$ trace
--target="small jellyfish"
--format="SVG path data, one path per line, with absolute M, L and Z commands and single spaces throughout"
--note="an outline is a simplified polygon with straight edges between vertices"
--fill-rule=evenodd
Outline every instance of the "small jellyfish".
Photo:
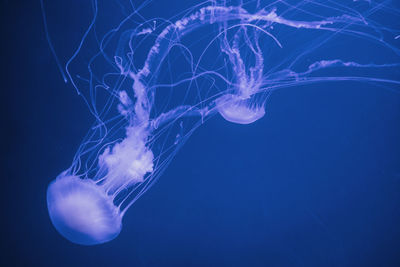
M 216 106 L 219 113 L 225 120 L 235 123 L 242 124 L 249 124 L 254 122 L 262 118 L 265 114 L 265 110 L 262 105 L 258 106 L 258 105 L 251 102 L 251 99 L 243 99 L 238 96 L 230 94 L 228 94 L 221 97 L 216 100 Z

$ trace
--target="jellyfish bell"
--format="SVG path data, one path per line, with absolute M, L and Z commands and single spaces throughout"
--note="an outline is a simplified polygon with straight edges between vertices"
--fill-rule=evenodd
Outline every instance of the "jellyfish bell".
M 84 245 L 93 245 L 107 242 L 117 237 L 121 231 L 122 225 L 121 221 L 122 217 L 119 208 L 114 205 L 112 197 L 105 192 L 102 187 L 98 185 L 91 179 L 82 179 L 75 176 L 64 176 L 58 178 L 49 185 L 47 192 L 47 202 L 49 214 L 53 225 L 62 236 L 74 243 Z
M 239 96 L 231 94 L 227 94 L 222 96 L 215 101 L 216 108 L 220 115 L 226 120 L 234 123 L 241 124 L 250 124 L 262 118 L 265 114 L 265 110 L 263 105 L 259 105 L 252 103 L 251 98 L 243 98 Z
M 118 236 L 122 227 L 121 223 L 125 208 L 121 211 L 120 207 L 124 200 L 116 206 L 120 193 L 136 184 L 142 183 L 146 174 L 153 172 L 153 153 L 146 145 L 148 133 L 143 127 L 127 127 L 126 136 L 121 142 L 113 143 L 112 148 L 107 147 L 99 157 L 99 171 L 97 177 L 83 179 L 65 172 L 49 185 L 47 192 L 47 202 L 49 214 L 52 222 L 58 232 L 73 243 L 85 245 L 92 245 L 104 243 L 110 241 Z

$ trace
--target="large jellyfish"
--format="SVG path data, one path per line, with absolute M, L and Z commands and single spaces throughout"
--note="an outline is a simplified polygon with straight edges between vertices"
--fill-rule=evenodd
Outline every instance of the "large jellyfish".
M 254 123 L 265 116 L 269 96 L 276 90 L 286 88 L 298 88 L 303 85 L 348 82 L 377 84 L 382 88 L 399 94 L 399 58 L 400 12 L 387 2 L 361 1 L 297 1 L 249 2 L 209 1 L 200 3 L 168 19 L 145 19 L 141 14 L 150 2 L 146 0 L 141 6 L 133 6 L 129 0 L 117 24 L 104 26 L 104 15 L 114 16 L 114 10 L 108 6 L 111 1 L 92 0 L 93 17 L 76 50 L 61 72 L 83 98 L 95 120 L 78 149 L 71 166 L 50 183 L 47 192 L 47 202 L 50 218 L 57 231 L 71 242 L 84 245 L 100 244 L 116 238 L 121 230 L 123 217 L 131 205 L 154 184 L 180 147 L 195 129 L 217 113 L 231 123 L 246 124 Z M 330 42 L 343 43 L 348 53 L 339 53 Z M 373 55 L 368 52 L 371 47 L 380 51 L 379 55 Z M 48 35 L 50 47 L 55 51 Z

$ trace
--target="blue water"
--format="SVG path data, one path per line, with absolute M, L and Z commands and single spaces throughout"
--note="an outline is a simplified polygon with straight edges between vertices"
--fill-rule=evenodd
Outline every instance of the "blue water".
M 2 80 L 1 99 L 5 100 L 1 107 L 3 144 L 2 163 L 4 187 L 2 191 L 2 255 L 0 260 L 1 266 L 400 266 L 400 95 L 373 85 L 348 82 L 306 86 L 276 91 L 267 103 L 265 117 L 251 125 L 231 124 L 217 115 L 200 127 L 182 148 L 156 184 L 128 211 L 123 221 L 124 228 L 118 238 L 106 244 L 90 247 L 75 245 L 61 237 L 53 227 L 48 216 L 45 197 L 47 186 L 60 172 L 71 164 L 71 159 L 93 119 L 86 106 L 68 82 L 64 83 L 45 39 L 39 1 L 13 2 L 4 0 L 0 5 L 2 32 Z M 60 55 L 68 55 L 81 33 L 79 24 L 88 22 L 83 9 L 64 3 L 59 5 L 67 15 L 77 17 L 54 28 L 65 28 L 63 32 L 50 31 Z M 154 10 L 156 16 L 166 12 L 169 17 L 179 5 L 178 1 Z

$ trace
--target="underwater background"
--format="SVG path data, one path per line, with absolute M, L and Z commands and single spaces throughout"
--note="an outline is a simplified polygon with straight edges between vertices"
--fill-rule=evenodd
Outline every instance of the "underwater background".
M 2 1 L 0 2 L 1 38 L 1 104 L 2 164 L 4 186 L 1 191 L 1 266 L 400 266 L 400 93 L 363 83 L 350 82 L 317 84 L 276 91 L 270 96 L 264 118 L 250 125 L 236 125 L 216 116 L 196 130 L 179 152 L 156 184 L 130 208 L 123 220 L 124 227 L 118 238 L 106 244 L 88 247 L 73 244 L 60 236 L 51 223 L 47 212 L 46 191 L 48 184 L 64 169 L 68 167 L 75 152 L 93 119 L 84 103 L 70 84 L 63 81 L 46 40 L 39 1 Z M 83 1 L 60 1 L 60 8 L 70 20 L 59 19 L 57 29 L 64 28 L 62 32 L 49 30 L 60 55 L 70 55 L 82 33 L 82 25 L 88 22 L 88 4 Z M 154 16 L 169 17 L 178 11 L 193 4 L 189 1 L 153 1 Z

